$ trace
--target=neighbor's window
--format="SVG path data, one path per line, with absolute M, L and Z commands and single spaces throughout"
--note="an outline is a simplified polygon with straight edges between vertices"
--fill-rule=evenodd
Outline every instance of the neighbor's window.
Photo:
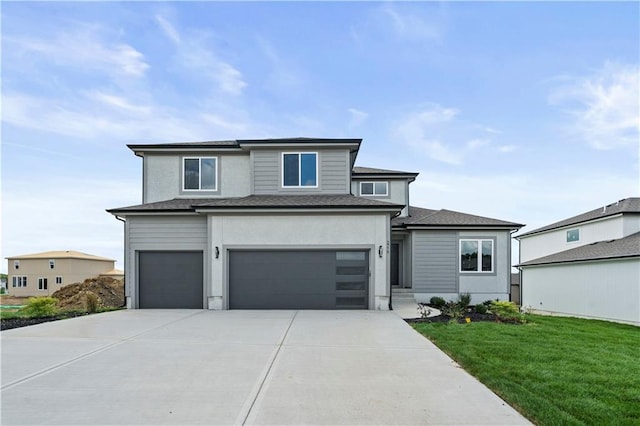
M 573 230 L 568 230 L 566 233 L 566 242 L 572 242 L 579 241 L 579 229 L 571 229 Z
M 20 262 L 19 260 L 15 260 L 14 263 L 14 269 L 18 270 L 20 266 Z
M 26 287 L 27 285 L 27 277 L 25 276 L 13 276 L 12 279 L 12 287 Z
M 63 282 L 63 280 L 61 276 L 56 276 L 55 279 L 55 283 L 58 284 L 62 284 Z
M 196 158 L 184 158 L 183 168 L 184 172 L 183 177 L 183 189 L 193 191 L 217 191 L 217 157 L 198 157 Z
M 460 241 L 460 272 L 493 272 L 493 240 L 479 239 L 464 239 Z M 478 260 L 480 253 L 481 261 Z
M 38 290 L 47 290 L 48 288 L 48 279 L 46 278 L 38 278 Z
M 388 196 L 388 182 L 360 182 L 360 195 L 367 196 Z
M 54 269 L 55 267 L 55 260 L 49 260 L 49 265 L 50 269 Z
M 317 187 L 317 153 L 283 153 L 282 158 L 283 171 L 282 176 L 283 176 L 282 187 Z

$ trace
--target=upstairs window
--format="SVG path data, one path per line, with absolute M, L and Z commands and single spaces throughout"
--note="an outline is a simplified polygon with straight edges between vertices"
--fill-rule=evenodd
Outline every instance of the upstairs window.
M 317 153 L 283 153 L 282 158 L 283 179 L 282 187 L 317 187 Z
M 365 196 L 388 196 L 388 182 L 360 182 L 360 195 Z
M 17 270 L 20 268 L 20 261 L 18 260 L 14 260 L 14 269 Z
M 460 241 L 460 272 L 493 272 L 493 240 L 481 239 L 464 239 Z M 479 256 L 481 260 L 479 262 Z
M 55 267 L 55 260 L 51 259 L 50 261 L 49 259 L 49 267 L 50 269 L 54 269 Z
M 187 191 L 217 191 L 217 157 L 195 157 L 193 158 L 184 158 L 183 169 L 183 189 Z
M 573 230 L 568 230 L 566 233 L 566 242 L 574 242 L 579 241 L 580 238 L 579 229 L 571 229 Z

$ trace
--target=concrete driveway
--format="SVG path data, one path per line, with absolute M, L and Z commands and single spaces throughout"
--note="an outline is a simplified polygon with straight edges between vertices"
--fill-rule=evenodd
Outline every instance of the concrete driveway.
M 462 369 L 392 312 L 358 311 L 250 311 L 128 310 L 83 317 L 1 332 L 2 359 L 1 424 L 83 424 L 483 424 L 528 424 L 524 418 Z

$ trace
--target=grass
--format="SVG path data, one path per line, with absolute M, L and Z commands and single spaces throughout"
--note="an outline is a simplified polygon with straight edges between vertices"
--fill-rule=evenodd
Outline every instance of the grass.
M 412 326 L 452 357 L 464 368 L 530 420 L 540 425 L 640 425 L 640 362 L 637 354 L 640 343 L 640 327 L 593 320 L 530 315 L 527 319 L 532 322 L 522 325 L 481 322 L 465 324 L 416 323 Z

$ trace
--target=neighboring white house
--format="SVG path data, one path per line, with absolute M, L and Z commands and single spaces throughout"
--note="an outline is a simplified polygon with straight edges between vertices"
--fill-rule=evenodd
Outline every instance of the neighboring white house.
M 125 222 L 125 289 L 128 308 L 286 309 L 389 309 L 392 304 L 392 288 L 402 289 L 422 302 L 435 295 L 454 299 L 462 292 L 471 292 L 474 302 L 509 298 L 511 233 L 524 225 L 445 210 L 432 210 L 409 206 L 409 186 L 419 174 L 354 166 L 362 139 L 289 138 L 138 145 L 128 146 L 142 160 L 143 196 L 141 205 L 112 209 L 108 211 Z
M 520 257 L 522 304 L 540 312 L 594 318 L 640 324 L 640 198 L 627 198 L 606 206 L 517 236 L 520 243 Z

